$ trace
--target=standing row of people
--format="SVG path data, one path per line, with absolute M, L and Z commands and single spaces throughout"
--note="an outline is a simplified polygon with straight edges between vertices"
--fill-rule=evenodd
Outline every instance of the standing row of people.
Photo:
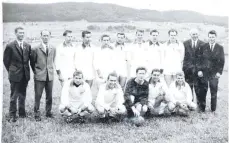
M 208 88 L 208 81 L 210 84 L 210 89 L 212 98 L 211 107 L 212 111 L 215 111 L 216 107 L 218 80 L 223 71 L 224 63 L 224 52 L 223 47 L 215 42 L 217 33 L 213 30 L 208 33 L 209 41 L 207 44 L 197 39 L 199 34 L 195 28 L 190 31 L 191 39 L 182 43 L 177 38 L 178 33 L 175 29 L 168 30 L 169 40 L 163 44 L 158 41 L 159 32 L 153 29 L 150 33 L 152 38 L 146 42 L 142 39 L 144 32 L 143 30 L 137 30 L 136 35 L 136 39 L 133 44 L 125 44 L 125 33 L 117 33 L 117 40 L 113 46 L 109 35 L 101 35 L 101 47 L 91 45 L 91 37 L 92 33 L 89 31 L 82 31 L 82 37 L 83 41 L 81 45 L 75 46 L 72 42 L 72 31 L 66 30 L 63 34 L 65 40 L 61 45 L 56 48 L 49 43 L 51 36 L 51 32 L 47 30 L 40 31 L 42 42 L 37 46 L 33 48 L 24 41 L 24 29 L 21 27 L 16 27 L 15 32 L 17 39 L 7 45 L 4 54 L 4 64 L 7 69 L 11 86 L 10 109 L 10 121 L 16 121 L 16 110 L 17 98 L 19 98 L 19 117 L 26 117 L 25 107 L 26 89 L 30 76 L 30 72 L 29 61 L 34 74 L 35 102 L 34 110 L 35 114 L 35 120 L 41 121 L 39 106 L 44 87 L 46 92 L 46 117 L 53 117 L 51 112 L 52 106 L 52 95 L 54 71 L 56 71 L 61 84 L 64 87 L 66 81 L 70 80 L 75 70 L 79 70 L 83 72 L 83 77 L 90 88 L 94 81 L 101 83 L 106 82 L 109 74 L 113 72 L 117 73 L 119 83 L 125 95 L 128 85 L 127 80 L 135 76 L 137 67 L 146 67 L 146 82 L 150 80 L 151 76 L 150 72 L 154 69 L 159 69 L 160 73 L 160 79 L 165 81 L 167 88 L 174 82 L 177 73 L 183 70 L 185 75 L 185 79 L 192 89 L 194 88 L 196 93 L 198 106 L 201 111 L 205 111 L 206 95 Z M 140 109 L 140 105 L 136 105 L 136 109 Z M 127 101 L 126 105 L 130 104 Z

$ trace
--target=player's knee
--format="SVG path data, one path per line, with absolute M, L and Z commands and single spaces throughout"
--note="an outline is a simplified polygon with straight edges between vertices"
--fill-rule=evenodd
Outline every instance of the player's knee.
M 172 111 L 175 109 L 176 105 L 174 103 L 170 102 L 168 104 L 168 108 L 171 112 Z

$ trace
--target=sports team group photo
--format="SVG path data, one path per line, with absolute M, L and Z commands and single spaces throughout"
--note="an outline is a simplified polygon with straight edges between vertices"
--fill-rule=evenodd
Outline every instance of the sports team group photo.
M 228 59 L 228 28 L 227 17 L 223 17 L 200 15 L 206 19 L 200 23 L 196 17 L 191 20 L 183 14 L 182 21 L 178 18 L 173 21 L 160 21 L 147 19 L 143 20 L 127 20 L 133 18 L 126 11 L 139 13 L 135 18 L 151 11 L 139 10 L 110 4 L 88 3 L 67 3 L 43 4 L 17 4 L 3 3 L 3 56 L 2 63 L 3 67 L 2 142 L 24 142 L 48 143 L 59 142 L 107 142 L 190 142 L 223 143 L 228 141 L 228 81 Z M 48 21 L 42 20 L 40 11 L 44 8 L 44 13 L 52 10 L 56 10 L 55 18 L 66 19 L 67 17 L 58 17 L 62 10 L 65 15 L 71 18 L 74 5 L 81 14 L 81 18 L 85 15 L 85 19 L 78 21 L 63 20 L 59 22 L 50 17 L 51 14 L 43 15 Z M 123 11 L 123 15 L 127 22 L 122 22 L 122 17 L 112 13 L 116 22 L 104 21 L 111 12 L 109 8 Z M 173 16 L 180 15 L 183 11 L 176 10 Z M 191 17 L 197 14 L 189 11 L 185 13 Z M 90 18 L 99 20 L 95 22 L 87 21 Z M 16 11 L 20 14 L 15 17 L 13 15 Z M 93 14 L 93 10 L 98 14 Z

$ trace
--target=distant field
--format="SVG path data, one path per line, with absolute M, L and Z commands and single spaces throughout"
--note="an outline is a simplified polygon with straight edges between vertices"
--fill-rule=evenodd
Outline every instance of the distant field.
M 215 115 L 210 112 L 210 97 L 208 92 L 207 101 L 207 112 L 202 114 L 194 112 L 187 118 L 172 117 L 164 118 L 159 118 L 157 117 L 147 120 L 145 125 L 138 128 L 122 123 L 107 125 L 99 123 L 91 123 L 79 125 L 66 124 L 58 114 L 58 106 L 60 102 L 60 84 L 55 75 L 53 98 L 53 111 L 56 118 L 52 120 L 44 118 L 45 97 L 44 93 L 41 102 L 42 122 L 35 122 L 33 117 L 34 93 L 34 84 L 33 79 L 30 80 L 27 91 L 26 107 L 29 117 L 23 120 L 19 119 L 17 123 L 12 124 L 8 123 L 6 119 L 8 115 L 9 106 L 10 86 L 9 82 L 7 78 L 8 75 L 5 68 L 3 72 L 3 109 L 2 142 L 5 143 L 76 143 L 80 142 L 85 143 L 89 143 L 93 142 L 100 143 L 112 143 L 117 142 L 136 143 L 140 142 L 171 143 L 178 143 L 182 142 L 187 143 L 223 143 L 228 142 L 228 76 L 227 67 L 228 63 L 226 59 L 225 69 L 224 73 L 220 80 L 218 98 L 218 107 Z M 189 38 L 189 29 L 195 27 L 200 30 L 200 39 L 207 39 L 207 32 L 212 29 L 215 29 L 218 33 L 218 40 L 224 47 L 227 60 L 228 50 L 228 39 L 227 35 L 228 29 L 224 27 L 216 26 L 212 25 L 179 23 L 158 23 L 144 22 L 122 23 L 89 23 L 82 21 L 78 22 L 52 22 L 20 23 L 3 23 L 4 45 L 14 39 L 14 28 L 19 25 L 25 27 L 27 40 L 33 46 L 39 43 L 40 30 L 45 29 L 51 30 L 53 38 L 50 42 L 54 45 L 59 45 L 63 40 L 62 34 L 65 29 L 71 29 L 75 38 L 75 42 L 79 44 L 81 40 L 81 31 L 87 29 L 88 26 L 95 28 L 92 32 L 92 41 L 95 45 L 99 45 L 99 38 L 102 34 L 106 33 L 110 34 L 113 41 L 117 32 L 122 31 L 122 28 L 118 29 L 122 24 L 126 25 L 124 31 L 130 41 L 134 39 L 135 29 L 132 27 L 144 29 L 148 32 L 145 33 L 145 40 L 149 39 L 149 30 L 154 29 L 158 29 L 160 33 L 160 40 L 164 41 L 168 38 L 167 33 L 170 28 L 174 28 L 178 30 L 180 39 L 184 40 Z M 109 31 L 109 26 L 113 27 Z

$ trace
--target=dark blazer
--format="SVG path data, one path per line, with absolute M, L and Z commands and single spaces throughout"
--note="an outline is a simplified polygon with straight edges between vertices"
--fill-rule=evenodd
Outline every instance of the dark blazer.
M 192 40 L 190 39 L 184 42 L 185 52 L 183 64 L 183 70 L 186 76 L 192 77 L 196 75 L 197 75 L 198 71 L 206 72 L 207 70 L 207 55 L 208 51 L 207 50 L 204 46 L 205 43 L 203 41 L 199 40 L 197 42 L 195 50 L 193 49 L 192 44 Z
M 31 67 L 34 73 L 34 80 L 42 81 L 46 81 L 47 79 L 47 73 L 48 75 L 49 81 L 52 81 L 54 78 L 54 70 L 56 54 L 56 48 L 54 46 L 50 45 L 49 46 L 48 55 L 47 55 L 45 50 L 42 44 L 39 44 L 39 45 L 33 48 L 32 47 L 31 62 Z
M 8 77 L 10 81 L 16 82 L 20 82 L 23 78 L 25 75 L 25 78 L 28 82 L 30 79 L 30 70 L 29 63 L 31 51 L 31 45 L 25 42 L 23 42 L 23 50 L 20 48 L 16 40 L 6 45 L 5 52 L 4 50 L 3 60 L 5 67 L 8 72 Z
M 213 51 L 211 51 L 209 43 L 207 43 L 203 46 L 208 50 L 208 73 L 210 77 L 214 77 L 215 76 L 217 72 L 221 74 L 222 74 L 225 62 L 225 58 L 223 46 L 219 45 L 221 44 L 216 43 L 214 47 Z

